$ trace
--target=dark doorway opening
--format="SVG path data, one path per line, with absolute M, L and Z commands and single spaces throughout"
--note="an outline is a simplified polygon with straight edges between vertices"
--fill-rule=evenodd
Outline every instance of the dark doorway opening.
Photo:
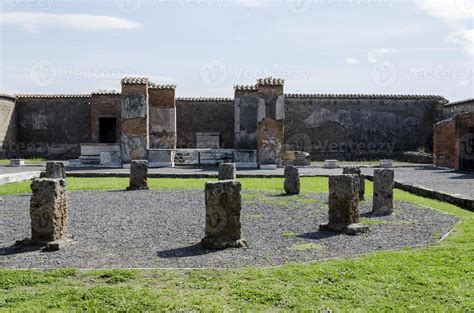
M 461 138 L 459 144 L 460 144 L 459 149 L 460 147 L 460 169 L 463 170 L 467 170 L 471 171 L 474 170 L 474 127 L 470 127 L 469 132 Z
M 116 118 L 111 118 L 108 117 L 104 118 L 99 118 L 99 139 L 100 143 L 116 143 L 117 141 L 117 133 L 116 135 L 117 127 L 117 123 Z

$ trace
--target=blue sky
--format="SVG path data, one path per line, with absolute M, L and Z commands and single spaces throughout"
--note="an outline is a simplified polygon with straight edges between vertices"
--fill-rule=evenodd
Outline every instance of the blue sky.
M 286 78 L 285 93 L 371 93 L 394 94 L 434 94 L 441 95 L 452 101 L 474 97 L 473 71 L 474 43 L 473 8 L 474 0 L 187 0 L 111 0 L 105 1 L 67 0 L 0 0 L 1 53 L 0 66 L 0 93 L 88 93 L 98 90 L 119 89 L 121 76 L 148 76 L 156 83 L 176 83 L 178 96 L 217 96 L 232 97 L 234 84 L 254 84 L 257 78 L 269 76 Z

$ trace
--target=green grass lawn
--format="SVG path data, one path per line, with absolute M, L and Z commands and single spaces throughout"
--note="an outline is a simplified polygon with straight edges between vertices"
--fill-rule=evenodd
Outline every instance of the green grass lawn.
M 403 311 L 418 312 L 423 311 L 472 312 L 474 307 L 474 214 L 452 205 L 420 197 L 396 190 L 396 199 L 431 207 L 435 209 L 461 217 L 462 221 L 445 241 L 428 247 L 373 253 L 360 257 L 307 264 L 290 264 L 280 267 L 262 269 L 252 268 L 217 270 L 121 270 L 80 271 L 73 269 L 62 269 L 51 271 L 13 270 L 0 270 L 0 309 L 35 311 L 49 309 L 59 311 L 69 310 L 114 311 L 291 311 Z M 72 178 L 68 180 L 70 190 L 91 189 L 120 189 L 126 187 L 128 179 L 78 179 Z M 205 180 L 191 179 L 150 179 L 150 187 L 155 188 L 202 188 Z M 243 188 L 249 189 L 281 191 L 282 179 L 242 179 Z M 302 178 L 302 188 L 304 192 L 327 192 L 327 178 Z M 0 194 L 28 192 L 28 182 L 0 187 Z M 318 246 L 299 246 L 294 249 L 314 249 Z M 372 191 L 372 183 L 367 183 L 368 196 Z

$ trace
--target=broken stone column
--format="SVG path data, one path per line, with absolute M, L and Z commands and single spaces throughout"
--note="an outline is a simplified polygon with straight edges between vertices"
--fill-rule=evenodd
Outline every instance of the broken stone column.
M 56 179 L 54 178 L 61 179 L 65 179 L 66 175 L 64 166 L 63 162 L 48 162 L 47 161 L 46 166 L 45 178 L 51 178 Z
M 65 239 L 67 234 L 68 216 L 66 185 L 65 179 L 57 179 L 43 178 L 33 180 L 31 187 L 33 193 L 30 202 L 30 211 L 32 235 L 31 240 L 35 243 L 47 243 Z
M 340 175 L 329 177 L 329 223 L 327 224 L 320 225 L 320 231 L 332 231 L 341 232 L 350 235 L 355 235 L 360 233 L 364 233 L 368 231 L 368 227 L 358 224 L 360 216 L 359 215 L 358 205 L 359 197 L 359 178 L 355 175 Z
M 294 166 L 286 166 L 284 172 L 285 179 L 284 184 L 284 189 L 287 195 L 296 195 L 300 193 L 300 180 L 298 168 Z
M 343 174 L 348 174 L 357 175 L 359 178 L 359 200 L 363 201 L 365 198 L 365 175 L 363 175 L 359 167 L 347 167 L 343 169 Z
M 147 180 L 148 172 L 148 161 L 144 160 L 135 160 L 131 162 L 130 177 L 130 181 L 129 186 L 126 190 L 148 190 L 148 184 Z
M 241 186 L 240 182 L 235 180 L 225 180 L 227 181 L 211 182 L 206 183 L 205 190 L 206 216 L 205 237 L 201 242 L 204 248 L 213 249 L 238 248 L 247 246 L 246 241 L 242 239 L 241 232 Z
M 221 163 L 220 165 L 219 163 L 218 174 L 218 180 L 235 180 L 236 178 L 236 167 L 234 163 Z
M 379 216 L 384 216 L 392 214 L 394 209 L 393 204 L 394 175 L 394 169 L 374 169 L 374 188 L 373 205 L 372 214 Z

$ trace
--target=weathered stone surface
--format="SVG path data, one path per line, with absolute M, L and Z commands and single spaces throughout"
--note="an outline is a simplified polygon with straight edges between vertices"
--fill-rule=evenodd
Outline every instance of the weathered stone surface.
M 47 162 L 46 165 L 46 169 L 45 178 L 51 178 L 56 179 L 54 178 L 64 179 L 66 178 L 66 174 L 65 169 L 63 162 Z
M 286 166 L 284 172 L 285 179 L 284 184 L 284 189 L 287 195 L 295 195 L 300 193 L 300 181 L 299 172 L 297 168 L 293 166 Z
M 329 179 L 329 224 L 320 225 L 320 231 L 331 231 L 342 232 L 350 235 L 354 235 L 368 231 L 368 227 L 357 224 L 360 218 L 358 209 L 359 189 L 359 177 L 356 175 L 341 175 L 337 176 L 331 176 Z
M 380 160 L 380 167 L 383 168 L 392 168 L 394 167 L 393 162 L 393 160 L 387 159 L 383 159 L 385 160 Z
M 295 151 L 295 158 L 293 164 L 293 165 L 302 166 L 307 166 L 311 165 L 311 163 L 310 154 L 306 152 L 300 151 Z
M 343 174 L 348 174 L 357 175 L 359 178 L 359 200 L 363 201 L 365 198 L 365 175 L 363 175 L 359 167 L 345 167 L 343 170 Z
M 260 165 L 273 164 L 280 165 L 282 160 L 282 150 L 283 144 L 284 128 L 283 121 L 278 121 L 270 118 L 266 118 L 258 124 L 258 159 Z
M 235 180 L 236 178 L 236 165 L 233 163 L 221 163 L 220 165 L 219 163 L 218 174 L 218 179 L 221 180 Z
M 372 214 L 380 216 L 383 216 L 392 214 L 394 209 L 393 204 L 394 173 L 394 169 L 374 169 L 374 188 L 373 207 Z
M 101 152 L 100 155 L 100 163 L 101 165 L 105 165 L 116 166 L 121 164 L 121 157 L 120 152 Z
M 130 181 L 129 186 L 126 190 L 147 190 L 148 188 L 147 175 L 148 177 L 148 161 L 144 160 L 133 160 L 132 162 L 131 160 Z
M 331 169 L 339 168 L 338 161 L 336 160 L 325 160 L 324 168 Z
M 34 179 L 31 185 L 31 188 L 33 193 L 30 202 L 30 211 L 32 235 L 32 241 L 43 243 L 62 239 L 67 235 L 68 217 L 66 182 L 64 179 Z
M 25 165 L 25 161 L 22 159 L 14 159 L 10 160 L 10 166 L 13 167 L 20 167 Z
M 226 180 L 228 181 L 210 182 L 206 183 L 205 189 L 206 217 L 205 237 L 202 241 L 203 247 L 211 249 L 220 249 L 245 247 L 246 243 L 241 234 L 241 186 L 240 182 L 233 180 Z

